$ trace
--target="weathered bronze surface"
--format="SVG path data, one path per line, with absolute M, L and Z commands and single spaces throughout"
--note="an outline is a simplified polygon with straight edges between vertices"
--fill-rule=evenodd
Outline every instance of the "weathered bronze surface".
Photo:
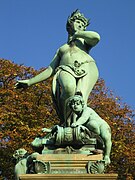
M 99 42 L 100 38 L 99 33 L 92 31 L 86 31 L 86 27 L 89 25 L 89 21 L 79 10 L 75 10 L 67 20 L 66 28 L 68 33 L 68 42 L 59 48 L 48 68 L 38 75 L 30 79 L 18 81 L 15 86 L 17 88 L 25 88 L 45 80 L 53 76 L 52 89 L 52 98 L 56 108 L 56 110 L 61 123 L 50 128 L 42 128 L 42 131 L 47 133 L 44 137 L 36 137 L 31 144 L 35 153 L 29 155 L 26 151 L 21 149 L 16 151 L 14 157 L 16 159 L 15 174 L 17 180 L 19 179 L 57 179 L 55 178 L 64 179 L 98 179 L 99 177 L 102 179 L 107 179 L 116 177 L 116 175 L 104 175 L 105 168 L 110 162 L 110 155 L 112 143 L 111 142 L 111 130 L 107 122 L 100 117 L 94 110 L 87 106 L 87 100 L 98 78 L 98 69 L 94 59 L 89 54 L 90 50 Z M 94 174 L 103 174 L 96 177 Z M 30 175 L 20 175 L 22 174 L 32 174 Z M 38 175 L 40 174 L 46 174 L 44 175 Z

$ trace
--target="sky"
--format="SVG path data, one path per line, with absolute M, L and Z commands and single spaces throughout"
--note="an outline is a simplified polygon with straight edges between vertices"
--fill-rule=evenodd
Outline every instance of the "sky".
M 100 78 L 104 79 L 107 87 L 113 91 L 115 95 L 121 97 L 123 103 L 128 104 L 133 109 L 135 109 L 135 33 L 135 9 L 135 0 L 0 0 L 0 58 L 11 60 L 17 64 L 23 64 L 26 66 L 31 66 L 38 70 L 39 69 L 48 66 L 58 48 L 67 42 L 67 34 L 65 26 L 68 17 L 74 10 L 78 9 L 88 18 L 90 18 L 90 24 L 87 30 L 99 32 L 101 38 L 100 43 L 91 50 L 90 54 L 96 61 L 100 74 Z

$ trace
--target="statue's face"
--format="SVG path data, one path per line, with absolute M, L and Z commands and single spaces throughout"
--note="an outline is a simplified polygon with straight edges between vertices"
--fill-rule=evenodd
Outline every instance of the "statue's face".
M 74 100 L 71 105 L 72 110 L 75 112 L 81 112 L 83 109 L 82 104 L 80 100 L 81 99 L 74 99 Z
M 85 29 L 85 27 L 83 21 L 76 19 L 73 23 L 73 29 L 75 32 L 78 31 L 84 31 Z

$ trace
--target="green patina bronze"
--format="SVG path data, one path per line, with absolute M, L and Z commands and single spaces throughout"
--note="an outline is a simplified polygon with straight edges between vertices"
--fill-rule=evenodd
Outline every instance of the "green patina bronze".
M 99 42 L 100 38 L 99 33 L 92 31 L 86 31 L 86 28 L 89 24 L 89 20 L 82 15 L 79 10 L 75 10 L 68 18 L 67 22 L 66 27 L 68 34 L 68 39 L 67 43 L 60 47 L 57 51 L 53 59 L 47 69 L 38 75 L 30 79 L 18 81 L 15 86 L 17 88 L 25 88 L 45 80 L 53 76 L 52 89 L 52 98 L 54 103 L 56 107 L 56 110 L 60 120 L 60 124 L 56 125 L 49 129 L 47 128 L 43 128 L 42 131 L 47 133 L 44 138 L 37 137 L 31 144 L 35 151 L 41 154 L 86 154 L 90 155 L 96 152 L 101 153 L 102 151 L 97 150 L 98 145 L 102 146 L 103 151 L 103 160 L 98 161 L 94 162 L 88 161 L 87 164 L 87 168 L 84 168 L 83 171 L 77 171 L 77 172 L 96 173 L 103 173 L 105 165 L 110 164 L 111 138 L 111 131 L 109 126 L 94 110 L 87 106 L 87 101 L 90 94 L 94 86 L 97 81 L 99 73 L 95 61 L 89 54 L 91 48 L 95 46 Z M 45 173 L 54 172 L 51 168 L 50 162 L 35 161 L 34 157 L 38 155 L 36 154 L 27 156 L 25 155 L 17 161 L 16 167 L 20 167 L 21 171 L 17 168 L 17 170 L 15 171 L 17 178 L 20 173 L 32 173 L 32 171 L 36 173 Z M 60 172 L 59 169 L 55 171 Z M 62 171 L 64 174 L 65 172 L 63 169 Z M 72 173 L 76 172 L 74 169 Z M 69 171 L 68 169 L 65 171 Z
M 34 173 L 35 171 L 33 166 L 34 162 L 35 159 L 36 161 L 36 158 L 39 153 L 36 152 L 30 155 L 28 153 L 25 149 L 21 148 L 17 150 L 16 150 L 13 155 L 13 159 L 14 158 L 16 162 L 15 168 L 14 172 L 15 170 L 15 179 L 18 180 L 19 180 L 19 175 L 22 174 Z
M 89 21 L 77 10 L 71 14 L 67 21 L 68 38 L 68 42 L 59 48 L 48 68 L 44 71 L 38 75 L 30 79 L 18 81 L 15 88 L 18 88 L 30 86 L 45 80 L 53 75 L 52 92 L 53 96 L 53 100 L 56 105 L 58 114 L 60 118 L 61 124 L 66 123 L 69 115 L 70 115 L 70 111 L 68 107 L 66 107 L 66 102 L 69 97 L 73 96 L 77 92 L 81 92 L 83 96 L 84 100 L 86 104 L 90 93 L 98 78 L 98 70 L 95 61 L 89 54 L 91 48 L 95 46 L 99 42 L 100 38 L 99 34 L 95 32 L 91 31 L 84 31 L 89 23 Z
M 104 154 L 105 165 L 106 164 L 110 164 L 110 155 L 112 143 L 111 142 L 111 131 L 110 127 L 107 123 L 107 122 L 102 119 L 94 110 L 89 107 L 86 106 L 82 97 L 83 96 L 78 95 L 74 95 L 76 96 L 71 97 L 69 101 L 69 105 L 73 112 L 77 115 L 76 120 L 76 122 L 72 123 L 71 126 L 72 127 L 74 128 L 80 125 L 82 125 L 89 129 L 91 131 L 95 133 L 101 137 L 103 139 L 105 147 Z

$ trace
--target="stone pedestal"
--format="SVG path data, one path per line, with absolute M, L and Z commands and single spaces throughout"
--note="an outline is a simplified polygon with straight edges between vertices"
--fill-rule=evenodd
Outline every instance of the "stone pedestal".
M 42 170 L 42 162 L 44 163 L 49 162 L 50 169 L 49 173 L 41 174 L 30 174 L 20 175 L 19 178 L 21 180 L 41 180 L 45 179 L 50 180 L 56 180 L 54 179 L 61 180 L 76 180 L 74 179 L 81 180 L 116 180 L 117 178 L 117 174 L 88 174 L 86 166 L 87 166 L 89 160 L 91 162 L 96 162 L 102 160 L 102 154 L 95 155 L 81 154 L 42 154 L 37 156 L 36 161 L 39 162 L 39 166 L 38 168 Z M 40 164 L 41 162 L 41 166 L 40 168 Z
M 107 180 L 116 180 L 117 178 L 117 174 L 104 174 L 104 168 L 102 172 L 101 171 L 102 165 L 99 169 L 100 164 L 97 164 L 101 162 L 102 162 L 103 156 L 102 154 L 93 155 L 89 154 L 70 154 L 64 153 L 66 154 L 61 154 L 57 153 L 59 154 L 41 154 L 37 155 L 35 162 L 35 172 L 38 174 L 27 174 L 19 175 L 19 179 L 22 180 L 41 180 L 45 179 L 52 180 L 58 179 L 56 180 L 76 180 L 74 179 L 81 180 Z M 87 168 L 89 167 L 89 161 L 92 168 L 94 168 L 93 171 L 87 171 L 91 168 Z
M 49 162 L 50 166 L 50 173 L 53 174 L 83 174 L 87 173 L 87 171 L 86 167 L 88 163 L 88 161 L 95 162 L 101 160 L 102 160 L 102 154 L 95 155 L 81 154 L 44 154 L 42 155 L 38 155 L 36 159 L 36 160 L 44 162 Z
M 44 180 L 46 179 L 51 180 L 56 180 L 54 179 L 61 180 L 76 180 L 74 179 L 81 180 L 116 180 L 118 175 L 116 174 L 29 174 L 27 175 L 20 175 L 20 180 Z

